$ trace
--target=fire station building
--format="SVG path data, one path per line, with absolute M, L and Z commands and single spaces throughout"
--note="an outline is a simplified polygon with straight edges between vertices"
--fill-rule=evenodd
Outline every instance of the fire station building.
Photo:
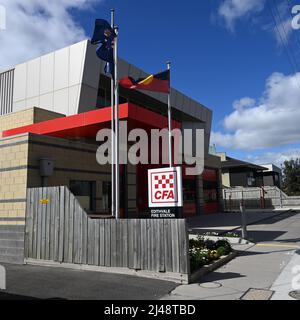
M 67 186 L 77 198 L 84 209 L 93 217 L 106 217 L 110 216 L 111 198 L 111 165 L 99 165 L 96 160 L 96 151 L 99 145 L 95 137 L 100 128 L 109 128 L 111 122 L 110 95 L 110 80 L 104 73 L 104 64 L 97 58 L 94 47 L 87 40 L 73 45 L 15 66 L 13 69 L 0 73 L 0 224 L 8 226 L 24 225 L 26 216 L 26 194 L 27 188 L 46 186 Z M 205 170 L 201 176 L 183 176 L 184 216 L 187 217 L 218 212 L 220 201 L 220 158 L 208 154 L 212 117 L 212 111 L 176 90 L 172 88 L 172 112 L 174 128 L 200 128 L 205 130 Z M 165 94 L 128 90 L 120 87 L 120 120 L 128 120 L 128 130 L 141 127 L 147 131 L 153 128 L 167 128 L 167 98 Z M 129 165 L 121 165 L 121 218 L 148 217 L 147 171 L 151 165 Z M 135 78 L 146 77 L 148 74 L 120 58 L 119 65 L 120 77 L 129 76 Z M 47 174 L 47 179 L 43 172 L 48 162 L 53 163 L 53 171 Z

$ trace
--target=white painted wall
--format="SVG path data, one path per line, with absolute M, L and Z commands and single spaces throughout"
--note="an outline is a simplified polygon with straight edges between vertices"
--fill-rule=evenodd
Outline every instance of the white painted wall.
M 69 115 L 78 113 L 80 96 L 81 95 L 83 74 L 87 45 L 87 40 L 81 42 L 16 66 L 15 69 L 14 86 L 13 107 L 13 112 L 36 106 L 45 109 Z

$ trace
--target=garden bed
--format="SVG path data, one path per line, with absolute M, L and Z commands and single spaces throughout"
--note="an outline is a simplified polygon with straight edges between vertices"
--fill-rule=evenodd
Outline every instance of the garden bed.
M 225 239 L 226 240 L 231 244 L 249 244 L 250 242 L 251 241 L 242 238 L 237 234 L 229 235 L 231 234 L 224 234 L 224 235 L 221 233 L 219 234 L 215 232 L 208 232 L 200 235 L 201 236 L 205 239 L 203 240 L 211 240 L 216 241 Z M 199 234 L 189 234 L 189 239 L 192 239 L 197 240 Z
M 231 245 L 228 240 L 224 239 L 216 239 L 215 241 L 210 239 L 206 239 L 202 236 L 198 236 L 197 239 L 190 239 L 190 252 L 189 250 L 190 260 L 191 274 L 189 282 L 194 282 L 206 274 L 218 268 L 226 263 L 235 257 L 237 253 L 232 249 Z

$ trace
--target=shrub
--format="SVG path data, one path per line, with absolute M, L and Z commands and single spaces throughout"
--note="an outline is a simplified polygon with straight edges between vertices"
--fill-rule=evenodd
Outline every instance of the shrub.
M 228 232 L 226 233 L 222 236 L 234 238 L 238 238 L 239 236 L 239 234 L 231 232 Z
M 225 255 L 229 254 L 232 250 L 232 248 L 230 244 L 227 240 L 218 240 L 216 243 L 216 249 L 220 248 L 220 247 L 224 249 L 225 250 L 223 255 Z
M 206 264 L 210 261 L 210 251 L 206 249 L 202 249 L 197 251 L 196 250 L 195 257 L 196 255 L 196 260 L 199 266 L 202 266 Z
M 204 242 L 204 237 L 200 235 L 198 235 L 197 239 L 199 247 L 203 248 L 204 246 L 205 240 Z
M 216 242 L 212 240 L 206 240 L 204 243 L 204 247 L 210 250 L 215 250 L 216 248 Z
M 224 247 L 221 246 L 217 248 L 217 253 L 218 251 L 219 256 L 223 256 L 227 254 L 227 249 Z
M 191 270 L 193 271 L 200 267 L 205 265 L 212 261 L 217 259 L 221 256 L 229 254 L 232 250 L 230 243 L 226 240 L 217 240 L 219 241 L 208 240 L 204 241 L 203 237 L 198 237 L 197 240 L 193 239 L 189 240 L 190 248 L 189 252 L 190 256 L 190 262 Z
M 216 250 L 211 250 L 209 256 L 210 254 L 210 258 L 211 260 L 215 260 L 219 258 L 220 256 L 219 252 Z
M 192 250 L 192 248 L 197 248 L 198 246 L 198 241 L 194 239 L 190 239 L 189 242 L 189 246 Z

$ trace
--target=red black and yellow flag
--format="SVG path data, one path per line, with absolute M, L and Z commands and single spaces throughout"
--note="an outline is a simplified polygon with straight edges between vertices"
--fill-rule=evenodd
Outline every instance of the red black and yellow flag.
M 159 73 L 155 75 L 150 75 L 149 77 L 136 80 L 130 77 L 126 77 L 121 79 L 119 83 L 123 87 L 127 88 L 128 89 L 135 89 L 151 91 L 156 92 L 169 93 L 170 91 L 170 70 L 166 70 L 166 71 Z

